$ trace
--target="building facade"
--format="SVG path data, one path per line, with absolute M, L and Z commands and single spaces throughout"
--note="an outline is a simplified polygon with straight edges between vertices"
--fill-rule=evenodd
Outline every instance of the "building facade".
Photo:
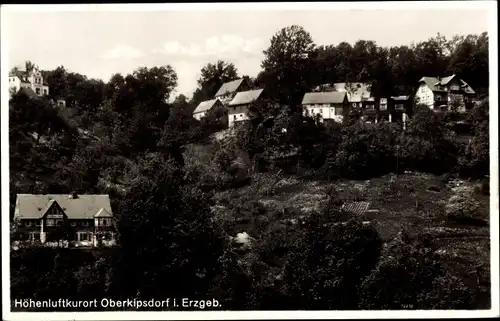
M 201 102 L 196 108 L 193 112 L 193 117 L 198 120 L 200 120 L 205 117 L 208 112 L 212 109 L 219 108 L 224 108 L 224 107 L 220 100 L 216 98 L 211 100 Z
M 420 79 L 418 88 L 415 95 L 418 103 L 423 104 L 434 110 L 450 110 L 455 107 L 460 112 L 464 112 L 473 106 L 473 101 L 475 97 L 475 92 L 467 83 L 455 75 L 444 77 L 423 77 Z
M 237 93 L 228 105 L 228 123 L 229 127 L 233 127 L 236 123 L 245 121 L 249 120 L 249 109 L 250 105 L 258 101 L 262 96 L 263 89 L 258 89 L 256 90 L 251 90 Z
M 37 244 L 57 246 L 89 247 L 111 246 L 116 245 L 114 217 L 111 208 L 110 200 L 108 195 L 79 195 L 72 193 L 71 195 L 51 194 L 17 194 L 13 223 L 14 234 L 13 239 L 16 245 L 25 244 L 30 245 Z
M 306 93 L 303 98 L 302 104 L 304 116 L 318 117 L 319 114 L 320 121 L 329 120 L 333 120 L 338 122 L 342 122 L 345 110 L 350 106 L 345 92 L 313 92 L 311 93 Z
M 44 80 L 40 70 L 36 67 L 29 72 L 16 70 L 12 71 L 9 75 L 9 88 L 12 93 L 16 93 L 22 88 L 28 88 L 34 91 L 37 96 L 44 96 L 49 95 L 49 86 Z

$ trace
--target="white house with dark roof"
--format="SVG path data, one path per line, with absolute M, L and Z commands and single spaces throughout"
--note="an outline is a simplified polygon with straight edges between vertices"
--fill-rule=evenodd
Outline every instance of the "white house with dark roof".
M 258 89 L 256 90 L 251 90 L 237 93 L 228 105 L 228 123 L 229 127 L 233 127 L 235 123 L 243 121 L 249 120 L 249 116 L 248 112 L 251 104 L 254 103 L 260 99 L 262 95 L 263 89 Z
M 214 108 L 224 108 L 224 107 L 220 100 L 216 98 L 216 99 L 209 100 L 201 102 L 199 104 L 193 112 L 193 117 L 198 120 L 200 120 L 204 117 L 205 117 L 209 110 L 213 109 Z
M 348 106 L 347 92 L 313 92 L 305 94 L 302 101 L 303 111 L 303 115 L 315 117 L 320 114 L 321 121 L 330 119 L 342 123 L 344 112 Z
M 369 102 L 373 100 L 370 87 L 371 87 L 368 83 L 354 82 L 337 82 L 339 83 L 328 84 L 324 84 L 319 86 L 314 90 L 317 92 L 345 92 L 347 95 L 347 99 L 350 107 L 355 108 L 362 108 L 366 103 L 364 102 Z
M 223 84 L 217 92 L 214 97 L 215 98 L 219 99 L 224 105 L 226 105 L 235 97 L 236 93 L 241 91 L 248 90 L 248 84 L 246 79 L 245 78 L 241 78 Z
M 447 110 L 454 104 L 458 105 L 458 110 L 464 112 L 468 106 L 472 105 L 475 94 L 474 90 L 463 80 L 454 75 L 444 77 L 422 77 L 419 81 L 419 86 L 415 95 L 419 103 L 427 106 L 432 109 Z
M 22 88 L 27 88 L 32 90 L 38 96 L 44 96 L 49 94 L 49 86 L 44 80 L 40 70 L 36 67 L 29 72 L 18 70 L 14 70 L 9 73 L 9 88 L 11 92 L 18 92 Z
M 73 246 L 80 247 L 112 246 L 116 244 L 115 238 L 114 217 L 108 195 L 80 195 L 73 193 L 69 195 L 53 194 L 17 194 L 13 221 L 15 234 L 14 238 L 15 242 L 50 244 L 57 244 L 61 241 L 66 241 Z

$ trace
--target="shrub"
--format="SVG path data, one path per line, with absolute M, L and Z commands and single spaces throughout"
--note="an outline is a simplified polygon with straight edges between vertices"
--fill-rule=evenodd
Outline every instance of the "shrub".
M 401 170 L 414 170 L 433 173 L 441 173 L 448 172 L 455 167 L 458 157 L 458 153 L 457 146 L 448 138 L 449 134 L 441 118 L 441 115 L 427 108 L 420 108 L 409 122 L 407 130 L 401 134 L 398 140 L 399 149 L 398 151 L 398 157 Z
M 394 149 L 397 130 L 394 124 L 386 123 L 376 124 L 354 123 L 353 125 L 345 127 L 342 133 L 343 137 L 342 141 L 336 154 L 335 166 L 340 172 L 344 176 L 359 178 L 366 178 L 381 175 L 395 170 L 397 166 Z
M 366 278 L 361 286 L 362 297 L 360 301 L 360 309 L 394 310 L 401 309 L 467 309 L 472 308 L 475 300 L 474 295 L 464 284 L 461 279 L 451 275 L 439 262 L 439 258 L 434 255 L 432 251 L 416 241 L 405 242 L 397 239 L 397 252 L 390 255 L 381 260 L 374 271 Z
M 460 159 L 460 170 L 463 175 L 475 177 L 483 177 L 489 173 L 489 103 L 487 101 L 474 108 L 471 112 L 469 121 L 473 124 L 474 130 L 474 136 L 466 148 Z
M 446 214 L 449 219 L 455 222 L 459 223 L 477 225 L 481 226 L 487 224 L 483 219 L 479 217 L 481 207 L 479 201 L 475 197 L 474 192 L 472 188 L 467 186 L 461 186 L 456 188 L 455 189 L 455 195 L 451 196 L 446 205 Z
M 302 224 L 299 235 L 293 242 L 293 247 L 287 255 L 284 266 L 282 282 L 279 291 L 281 298 L 287 299 L 271 303 L 267 308 L 282 309 L 356 309 L 359 296 L 358 288 L 365 276 L 369 274 L 378 261 L 382 245 L 380 237 L 374 228 L 355 221 L 343 222 L 333 222 L 326 220 L 322 213 L 310 217 Z

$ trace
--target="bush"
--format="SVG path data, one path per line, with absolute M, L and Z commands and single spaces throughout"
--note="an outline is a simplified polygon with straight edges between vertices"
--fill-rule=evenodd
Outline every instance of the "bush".
M 470 116 L 470 121 L 473 125 L 474 129 L 474 136 L 471 141 L 466 147 L 464 153 L 461 155 L 459 163 L 460 167 L 459 169 L 462 175 L 473 177 L 482 177 L 489 174 L 489 103 L 486 101 L 472 110 Z
M 362 281 L 370 272 L 378 261 L 382 245 L 380 237 L 374 228 L 355 221 L 343 222 L 334 222 L 326 220 L 322 213 L 310 217 L 301 226 L 298 237 L 292 241 L 293 247 L 287 255 L 284 266 L 282 280 L 278 289 L 280 301 L 265 302 L 265 308 L 274 309 L 314 309 L 356 309 L 359 296 L 358 287 Z
M 394 310 L 409 309 L 472 309 L 475 299 L 473 292 L 465 286 L 462 280 L 452 275 L 442 267 L 439 262 L 440 258 L 435 256 L 432 251 L 416 241 L 405 242 L 397 239 L 397 253 L 392 253 L 381 261 L 373 272 L 366 278 L 361 286 L 362 297 L 360 301 L 360 309 Z
M 396 125 L 388 123 L 375 124 L 355 123 L 353 125 L 345 127 L 342 132 L 343 138 L 336 155 L 335 166 L 343 176 L 358 178 L 366 178 L 381 175 L 390 172 L 395 171 L 397 166 L 394 148 L 397 135 Z
M 445 126 L 440 114 L 434 112 L 427 108 L 420 108 L 409 122 L 407 130 L 400 135 L 398 143 L 399 147 L 398 156 L 400 166 L 400 170 L 413 170 L 434 173 L 438 174 L 451 171 L 449 169 L 454 169 L 458 158 L 458 148 L 449 137 L 449 133 Z
M 473 189 L 467 186 L 462 186 L 455 189 L 455 194 L 448 201 L 446 205 L 446 214 L 449 219 L 455 222 L 465 224 L 477 225 L 482 226 L 486 225 L 486 223 L 483 219 L 479 217 L 481 208 L 479 201 L 475 197 Z

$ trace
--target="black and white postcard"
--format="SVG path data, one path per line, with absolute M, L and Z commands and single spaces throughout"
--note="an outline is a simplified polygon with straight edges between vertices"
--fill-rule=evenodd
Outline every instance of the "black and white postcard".
M 421 318 L 464 318 L 498 316 L 498 57 L 496 1 L 450 1 L 402 2 L 375 2 L 31 5 L 6 5 L 1 8 L 2 303 L 4 320 L 83 320 Z

